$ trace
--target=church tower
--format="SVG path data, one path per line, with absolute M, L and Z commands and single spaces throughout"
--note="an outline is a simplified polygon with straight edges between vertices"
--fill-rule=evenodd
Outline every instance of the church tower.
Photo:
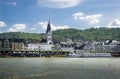
M 46 32 L 47 44 L 52 44 L 52 34 L 50 20 L 48 23 Z

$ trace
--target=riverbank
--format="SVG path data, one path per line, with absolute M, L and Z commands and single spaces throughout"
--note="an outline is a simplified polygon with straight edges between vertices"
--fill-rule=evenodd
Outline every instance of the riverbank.
M 52 52 L 48 51 L 50 52 L 47 51 L 45 52 L 40 53 L 38 52 L 26 52 L 20 53 L 22 52 L 15 52 L 6 54 L 2 54 L 1 52 L 0 56 L 1 58 L 14 57 L 67 57 L 82 58 L 95 57 L 95 58 L 98 57 L 98 58 L 101 57 L 120 57 L 120 52 L 116 52 L 104 53 L 100 52 L 102 53 L 99 53 L 95 52 L 97 53 L 92 53 L 83 51 L 81 52 L 82 51 L 78 52 L 59 52 L 61 51 L 57 52 Z

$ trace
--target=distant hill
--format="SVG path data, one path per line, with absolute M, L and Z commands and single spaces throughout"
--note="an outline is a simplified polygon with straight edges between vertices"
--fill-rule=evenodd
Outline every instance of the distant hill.
M 7 33 L 0 33 L 0 38 L 14 38 L 27 39 L 35 39 L 39 40 L 43 38 L 44 35 L 42 34 L 35 33 L 31 33 L 17 32 L 9 32 Z
M 78 29 L 74 29 L 73 28 L 69 29 L 66 29 L 62 30 L 62 29 L 54 31 L 53 32 L 53 38 L 54 40 L 58 40 L 59 41 L 64 40 L 68 38 L 68 39 L 77 40 L 83 40 L 87 41 L 85 40 L 92 41 L 96 41 L 111 40 L 120 40 L 120 28 L 93 28 L 82 30 Z M 0 38 L 10 38 L 14 37 L 15 38 L 30 39 L 35 39 L 40 40 L 46 37 L 45 36 L 44 34 L 32 33 L 16 32 L 10 32 L 8 33 L 0 33 Z
M 120 28 L 91 28 L 89 29 L 82 30 L 76 29 L 71 29 L 57 30 L 53 32 L 53 37 L 58 40 L 63 40 L 67 38 L 74 40 L 85 40 L 86 41 L 87 40 L 92 41 L 96 41 L 111 40 L 120 40 Z

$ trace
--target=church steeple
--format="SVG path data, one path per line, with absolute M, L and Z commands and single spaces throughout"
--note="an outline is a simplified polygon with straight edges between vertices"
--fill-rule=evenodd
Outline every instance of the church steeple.
M 47 26 L 46 35 L 50 30 L 51 32 L 51 28 L 50 19 Z
M 50 21 L 49 20 L 47 27 L 46 32 L 47 44 L 52 44 L 52 34 Z

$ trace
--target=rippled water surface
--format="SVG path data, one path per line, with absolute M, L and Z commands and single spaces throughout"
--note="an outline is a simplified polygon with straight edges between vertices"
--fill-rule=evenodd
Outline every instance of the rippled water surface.
M 0 79 L 120 79 L 120 59 L 118 58 L 0 58 Z

